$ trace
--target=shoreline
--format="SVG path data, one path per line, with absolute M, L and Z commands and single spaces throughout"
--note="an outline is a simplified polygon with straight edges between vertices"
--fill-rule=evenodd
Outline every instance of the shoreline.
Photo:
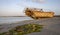
M 1 17 L 29 17 L 27 16 L 0 16 Z M 54 17 L 60 17 L 60 15 L 54 15 Z
M 38 32 L 29 34 L 27 35 L 37 35 L 35 34 L 40 35 L 50 35 L 52 32 L 52 35 L 58 35 L 59 34 L 60 35 L 59 32 L 60 34 L 60 17 L 54 17 L 52 18 L 43 19 L 35 20 L 29 20 L 21 21 L 14 23 L 8 24 L 4 24 L 0 25 L 0 33 L 5 31 L 9 31 L 8 30 L 17 26 L 23 25 L 26 24 L 31 24 L 29 23 L 33 24 L 31 23 L 37 24 L 44 25 L 44 27 L 42 31 L 43 32 L 36 33 Z

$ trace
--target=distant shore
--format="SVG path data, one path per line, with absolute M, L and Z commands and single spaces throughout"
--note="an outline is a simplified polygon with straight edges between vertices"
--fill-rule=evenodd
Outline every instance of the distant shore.
M 60 17 L 60 15 L 56 15 L 53 17 Z
M 28 17 L 26 16 L 0 16 L 1 17 Z
M 29 17 L 27 16 L 0 16 L 1 17 Z M 60 15 L 54 15 L 54 17 L 60 17 Z

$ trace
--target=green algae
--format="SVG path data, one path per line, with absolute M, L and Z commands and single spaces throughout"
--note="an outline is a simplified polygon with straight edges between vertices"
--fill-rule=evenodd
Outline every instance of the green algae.
M 22 35 L 31 33 L 36 32 L 41 32 L 42 28 L 43 30 L 43 25 L 35 24 L 27 24 L 19 26 L 18 26 L 8 31 L 9 32 L 0 33 L 0 35 Z

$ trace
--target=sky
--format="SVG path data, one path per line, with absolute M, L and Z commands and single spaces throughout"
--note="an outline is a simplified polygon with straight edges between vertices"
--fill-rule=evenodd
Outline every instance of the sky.
M 0 0 L 0 16 L 25 16 L 24 9 L 27 7 L 40 8 L 41 10 L 41 8 L 45 11 L 51 11 L 55 12 L 55 15 L 60 15 L 60 8 L 58 7 L 60 7 L 59 3 L 60 5 L 60 0 Z

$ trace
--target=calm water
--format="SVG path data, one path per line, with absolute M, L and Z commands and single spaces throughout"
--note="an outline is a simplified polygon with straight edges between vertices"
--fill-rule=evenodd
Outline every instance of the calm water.
M 29 20 L 33 20 L 29 17 L 0 17 L 0 24 L 3 23 L 12 23 L 20 21 Z

